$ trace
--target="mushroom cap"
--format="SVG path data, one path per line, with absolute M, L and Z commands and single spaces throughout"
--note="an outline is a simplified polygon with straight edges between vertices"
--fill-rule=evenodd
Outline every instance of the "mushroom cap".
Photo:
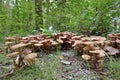
M 84 42 L 87 41 L 90 41 L 90 38 L 88 37 L 84 37 L 80 39 Z
M 115 41 L 120 44 L 120 40 L 118 39 Z
M 29 60 L 34 59 L 37 57 L 37 53 L 31 53 L 27 55 L 24 57 L 25 60 Z
M 12 58 L 18 55 L 20 53 L 18 52 L 12 52 L 14 53 L 10 53 L 6 55 L 6 57 L 11 58 Z
M 63 40 L 59 39 L 57 39 L 57 42 L 61 44 L 64 43 Z
M 81 36 L 73 36 L 72 39 L 76 40 L 80 40 L 81 38 Z
M 105 55 L 103 51 L 101 50 L 92 50 L 94 51 L 89 51 L 90 53 L 98 55 L 96 56 L 98 57 L 105 57 Z
M 28 38 L 28 40 L 32 41 L 30 40 L 35 40 L 36 38 L 37 37 L 33 35 L 29 35 Z
M 28 44 L 20 43 L 18 44 L 17 44 L 13 46 L 11 46 L 11 50 L 19 49 L 20 48 L 30 45 L 28 42 Z
M 33 45 L 36 47 L 40 47 L 44 45 L 40 43 L 39 43 Z
M 108 37 L 113 38 L 115 37 L 114 34 L 108 34 Z
M 40 38 L 47 38 L 47 34 L 40 34 Z
M 110 46 L 106 46 L 105 49 L 107 51 L 113 54 L 113 53 L 116 54 L 120 52 L 119 50 Z
M 94 43 L 99 44 L 104 44 L 104 41 L 94 41 Z
M 97 57 L 105 57 L 105 55 L 103 51 L 101 51 Z
M 93 47 L 93 50 L 99 50 L 101 48 L 99 47 Z
M 89 53 L 97 54 L 97 55 L 101 53 L 103 53 L 103 51 L 101 50 L 93 50 L 88 52 L 91 52 Z
M 34 44 L 40 42 L 36 40 L 31 40 L 30 43 Z
M 28 43 L 30 41 L 28 40 L 24 40 L 24 39 L 20 41 L 23 43 Z
M 7 46 L 13 44 L 13 42 L 8 42 L 8 41 L 4 44 Z
M 115 41 L 117 37 L 116 34 L 108 34 L 108 37 L 109 39 L 114 41 L 114 39 Z
M 6 39 L 5 37 L 6 41 L 14 41 L 16 39 L 13 37 L 6 37 Z
M 84 51 L 88 51 L 92 49 L 91 47 L 87 46 L 83 48 Z
M 105 41 L 104 40 L 104 44 L 108 46 L 109 45 L 111 45 L 111 41 L 109 40 Z
M 111 55 L 116 55 L 116 53 L 111 52 L 107 52 L 107 54 L 113 56 Z
M 74 44 L 71 46 L 74 47 L 80 45 L 82 45 L 84 42 L 80 40 L 75 40 Z
M 20 36 L 14 36 L 15 40 L 21 40 L 23 38 Z
M 91 58 L 92 57 L 86 54 L 83 54 L 82 57 L 84 60 L 90 60 Z
M 89 53 L 96 54 L 98 55 L 99 54 L 99 50 L 91 50 L 93 51 L 89 51 Z
M 28 37 L 22 37 L 22 40 L 28 40 Z
M 67 39 L 67 35 L 62 36 L 58 37 L 63 40 L 66 40 Z
M 23 51 L 23 55 L 24 53 L 26 55 L 31 53 L 33 51 L 29 48 L 25 48 Z
M 102 65 L 103 65 L 103 61 L 105 60 L 97 60 L 97 62 L 101 64 Z
M 97 41 L 102 40 L 100 41 L 105 41 L 107 39 L 105 37 L 97 36 L 92 36 L 89 38 L 93 41 Z
M 60 44 L 55 41 L 52 41 L 51 45 L 52 44 L 53 45 L 57 45 Z
M 85 45 L 94 45 L 94 43 L 89 41 L 82 43 Z

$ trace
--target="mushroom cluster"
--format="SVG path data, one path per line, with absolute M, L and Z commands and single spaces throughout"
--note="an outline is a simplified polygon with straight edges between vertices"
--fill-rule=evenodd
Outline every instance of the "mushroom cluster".
M 85 35 L 81 35 L 77 36 L 73 33 L 71 32 L 61 32 L 59 33 L 52 33 L 54 34 L 50 37 L 46 34 L 35 35 L 31 35 L 24 37 L 18 37 L 20 36 L 12 37 L 7 37 L 6 40 L 6 44 L 5 42 L 6 48 L 6 52 L 10 54 L 7 54 L 8 59 L 9 58 L 12 58 L 14 63 L 15 67 L 18 68 L 24 65 L 25 64 L 30 66 L 34 64 L 35 63 L 35 59 L 37 56 L 37 52 L 44 51 L 51 51 L 56 49 L 58 45 L 63 50 L 67 50 L 71 48 L 74 48 L 80 54 L 81 54 L 83 59 L 90 62 L 92 68 L 99 70 L 102 70 L 102 66 L 105 55 L 103 50 L 107 51 L 109 55 L 117 55 L 115 54 L 120 53 L 120 34 L 109 34 L 108 36 L 109 40 L 107 42 L 105 37 L 98 36 L 94 36 L 86 37 Z
M 108 39 L 110 40 L 106 41 L 106 44 L 104 50 L 110 55 L 116 55 L 120 53 L 120 34 L 108 34 Z
M 26 65 L 30 66 L 34 65 L 35 61 L 36 56 L 37 58 L 37 53 L 35 53 L 35 51 L 42 48 L 49 49 L 51 45 L 54 46 L 58 44 L 54 41 L 50 39 L 48 39 L 47 40 L 46 35 L 40 34 L 42 35 L 31 36 L 19 38 L 19 40 L 15 40 L 17 39 L 14 37 L 12 37 L 6 38 L 6 44 L 5 42 L 6 46 L 6 52 L 10 54 L 7 54 L 8 59 L 9 58 L 12 58 L 14 63 L 15 68 L 18 69 L 24 65 Z
M 76 40 L 73 41 L 75 41 L 73 45 L 72 46 L 81 54 L 83 59 L 89 61 L 90 61 L 91 67 L 98 70 L 101 70 L 102 68 L 103 59 L 105 56 L 104 52 L 100 49 L 103 49 L 104 47 L 106 38 L 105 37 L 95 36 L 85 37 L 84 35 L 80 35 L 82 36 L 77 36 L 72 38 Z
M 57 41 L 60 45 L 62 50 L 66 50 L 72 47 L 71 44 L 72 46 L 72 41 L 71 40 L 74 35 L 75 37 L 75 34 L 71 32 L 62 32 L 60 33 L 54 33 L 53 36 L 53 40 Z
M 7 56 L 7 58 L 13 59 L 14 65 L 16 69 L 18 69 L 24 65 L 26 64 L 27 65 L 30 66 L 34 64 L 34 61 L 37 56 L 37 53 L 32 53 L 31 49 L 27 48 L 28 46 L 32 45 L 28 43 L 26 45 L 25 43 L 19 43 L 19 44 L 17 44 L 10 47 L 11 53 L 8 54 L 6 56 Z M 26 60 L 29 62 L 25 63 Z M 34 56 L 30 54 L 34 54 Z M 32 57 L 32 58 L 29 58 L 29 57 Z M 28 57 L 28 58 L 27 57 Z M 27 59 L 26 59 L 27 58 Z M 29 59 L 28 58 L 29 58 Z
M 36 52 L 45 51 L 51 51 L 56 49 L 59 44 L 61 47 L 61 48 L 67 45 L 71 46 L 70 45 L 69 40 L 72 38 L 70 37 L 74 35 L 74 34 L 70 32 L 62 32 L 60 33 L 54 33 L 52 37 L 51 38 L 46 34 L 35 35 L 31 35 L 24 37 L 7 37 L 6 40 L 6 44 L 5 42 L 6 48 L 6 53 L 10 53 L 8 54 L 7 55 L 8 58 L 12 58 L 14 62 L 15 67 L 18 68 L 24 65 L 25 64 L 30 66 L 34 64 L 35 63 L 35 59 L 37 56 Z

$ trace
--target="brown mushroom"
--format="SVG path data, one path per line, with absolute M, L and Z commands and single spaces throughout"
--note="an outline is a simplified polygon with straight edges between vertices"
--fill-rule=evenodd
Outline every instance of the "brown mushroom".
M 6 57 L 11 58 L 12 58 L 18 55 L 20 53 L 18 52 L 12 52 L 14 53 L 10 53 L 6 55 Z
M 17 44 L 13 46 L 11 46 L 11 50 L 13 50 L 26 47 L 27 46 L 31 44 L 18 43 L 20 44 Z
M 15 41 L 15 38 L 11 37 L 7 37 L 6 40 L 6 41 L 11 42 Z
M 8 53 L 12 52 L 10 48 L 13 44 L 13 42 L 8 41 L 5 43 L 6 47 L 6 53 Z
M 23 63 L 23 57 L 22 56 L 23 55 L 23 52 L 22 52 L 24 47 L 28 46 L 28 45 L 30 45 L 30 44 L 24 44 L 24 43 L 20 43 L 11 47 L 11 50 L 16 50 L 17 49 L 19 50 L 19 53 L 18 56 L 15 61 L 14 61 L 15 63 L 14 64 L 16 68 L 20 68 L 24 63 Z M 17 63 L 16 63 L 17 62 Z
M 91 59 L 91 56 L 87 55 L 88 54 L 83 54 L 82 57 L 85 61 L 86 59 L 86 61 Z
M 63 40 L 59 39 L 57 39 L 57 42 L 61 44 L 64 43 Z
M 119 53 L 120 51 L 117 49 L 110 46 L 107 46 L 106 45 L 105 50 L 109 52 L 107 53 L 111 55 L 115 54 L 115 55 Z
M 31 53 L 33 51 L 29 48 L 25 48 L 24 50 L 23 48 L 23 54 L 25 54 L 26 55 Z
M 118 39 L 117 38 L 116 43 L 120 44 L 120 40 Z
M 24 57 L 24 62 L 27 64 L 25 65 L 31 66 L 35 64 L 35 58 L 37 57 L 37 53 L 32 53 L 30 54 L 29 54 Z
M 88 37 L 84 37 L 80 39 L 84 42 L 89 41 L 90 41 L 90 38 Z
M 97 36 L 92 36 L 91 35 L 90 40 L 95 41 L 105 41 L 107 39 L 105 37 Z

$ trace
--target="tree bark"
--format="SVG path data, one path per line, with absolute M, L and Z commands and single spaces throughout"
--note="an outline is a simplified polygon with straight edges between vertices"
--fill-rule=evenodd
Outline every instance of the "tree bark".
M 43 22 L 42 9 L 42 0 L 35 0 L 35 11 L 36 15 L 35 18 L 36 30 L 41 28 L 42 26 L 43 28 Z

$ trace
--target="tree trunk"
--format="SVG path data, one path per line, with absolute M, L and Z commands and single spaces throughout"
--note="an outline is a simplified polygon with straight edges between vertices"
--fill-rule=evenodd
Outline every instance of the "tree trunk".
M 36 30 L 41 28 L 42 26 L 43 28 L 43 23 L 42 10 L 42 0 L 35 0 L 35 10 L 36 14 L 35 18 Z
M 0 0 L 0 12 L 2 12 L 2 4 L 3 4 L 2 0 Z
M 49 13 L 50 1 L 48 0 L 46 0 L 47 4 L 47 22 L 46 23 L 47 27 L 51 26 L 49 24 Z
M 16 10 L 15 11 L 15 15 L 17 15 L 17 17 L 16 22 L 19 23 L 20 23 L 20 18 L 19 20 L 20 15 L 19 10 L 19 0 L 15 0 L 15 6 Z M 16 25 L 18 30 L 19 28 L 20 30 L 20 25 Z

